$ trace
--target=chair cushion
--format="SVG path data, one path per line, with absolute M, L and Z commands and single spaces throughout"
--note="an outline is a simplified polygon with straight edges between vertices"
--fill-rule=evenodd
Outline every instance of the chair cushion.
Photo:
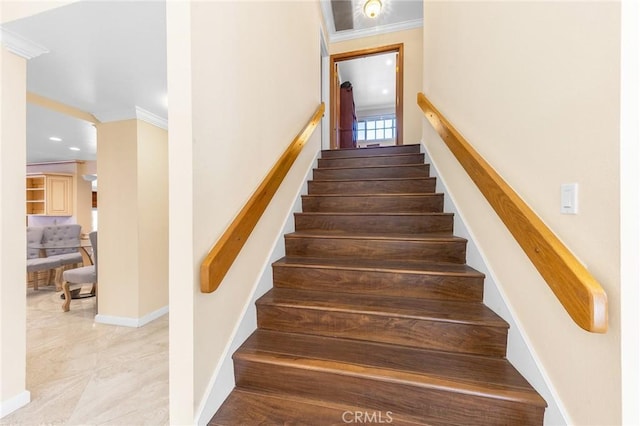
M 58 259 L 44 258 L 37 258 L 35 259 L 27 259 L 27 272 L 33 272 L 45 270 L 50 269 L 54 269 L 62 265 Z
M 73 284 L 90 283 L 97 283 L 97 278 L 95 268 L 92 264 L 91 266 L 88 266 L 67 270 L 63 272 L 63 280 Z
M 59 254 L 46 257 L 53 260 L 59 261 L 61 265 L 73 264 L 78 263 L 83 263 L 83 259 L 81 253 L 75 252 L 76 253 Z

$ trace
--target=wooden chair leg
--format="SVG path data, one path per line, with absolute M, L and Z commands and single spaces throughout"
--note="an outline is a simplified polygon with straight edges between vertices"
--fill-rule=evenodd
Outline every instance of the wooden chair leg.
M 71 295 L 69 287 L 70 285 L 67 281 L 63 281 L 62 285 L 62 289 L 64 293 L 65 298 L 63 303 L 62 306 L 63 312 L 67 312 L 71 309 L 70 308 Z
M 56 291 L 61 291 L 62 289 L 62 275 L 64 271 L 64 267 L 59 267 L 55 269 L 55 277 L 54 279 Z

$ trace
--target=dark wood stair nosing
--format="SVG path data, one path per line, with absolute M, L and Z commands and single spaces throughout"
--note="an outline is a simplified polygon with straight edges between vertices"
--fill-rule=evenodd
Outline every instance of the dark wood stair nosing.
M 452 233 L 438 232 L 417 234 L 375 233 L 333 233 L 329 231 L 322 230 L 296 231 L 285 234 L 285 239 L 290 238 L 305 238 L 328 239 L 355 240 L 386 241 L 426 242 L 441 243 L 468 243 L 468 239 L 457 236 Z
M 289 268 L 306 268 L 310 267 L 318 269 L 329 269 L 359 271 L 381 272 L 390 273 L 405 273 L 425 275 L 470 277 L 477 278 L 485 278 L 485 274 L 476 270 L 464 271 L 443 271 L 415 268 L 416 264 L 427 265 L 437 265 L 445 267 L 457 267 L 462 265 L 443 262 L 414 262 L 413 268 L 409 263 L 403 265 L 398 262 L 394 263 L 379 261 L 375 262 L 376 266 L 361 265 L 356 262 L 351 261 L 349 265 L 331 263 L 332 259 L 324 258 L 315 258 L 303 256 L 284 256 L 272 264 L 271 266 Z M 304 264 L 285 263 L 287 258 L 292 258 L 298 260 L 305 260 Z
M 323 182 L 329 182 L 333 183 L 338 182 L 363 182 L 382 181 L 386 182 L 388 181 L 392 182 L 411 181 L 433 181 L 437 178 L 430 176 L 419 176 L 415 177 L 409 176 L 407 177 L 398 177 L 394 178 L 390 177 L 370 177 L 352 178 L 322 179 L 314 179 L 307 181 L 316 183 Z
M 386 164 L 376 165 L 359 165 L 347 166 L 325 167 L 318 167 L 313 170 L 317 170 L 330 171 L 335 170 L 368 169 L 376 169 L 376 168 L 388 170 L 388 169 L 405 168 L 414 168 L 418 167 L 428 169 L 430 169 L 430 165 L 427 163 L 411 163 L 407 164 L 387 165 Z
M 257 353 L 251 354 L 236 352 L 233 357 L 235 361 L 241 359 L 248 361 L 300 369 L 307 369 L 340 376 L 348 376 L 393 384 L 404 385 L 444 392 L 451 392 L 476 397 L 492 399 L 497 399 L 508 402 L 546 407 L 546 403 L 542 400 L 536 398 L 537 394 L 533 394 L 526 389 L 514 389 L 510 392 L 491 392 L 474 383 L 465 383 L 466 387 L 475 388 L 475 390 L 456 386 L 452 383 L 444 383 L 448 381 L 439 376 L 406 372 L 405 378 L 391 377 L 393 370 L 377 367 L 359 365 L 360 371 L 353 368 L 354 364 L 335 361 L 308 359 L 307 366 L 301 357 L 292 357 L 285 354 L 276 354 L 264 353 L 264 357 Z M 417 380 L 418 378 L 429 379 L 424 381 Z M 340 366 L 347 366 L 352 368 L 340 368 Z M 533 398 L 525 398 L 525 396 L 533 396 Z M 516 397 L 520 393 L 520 399 Z

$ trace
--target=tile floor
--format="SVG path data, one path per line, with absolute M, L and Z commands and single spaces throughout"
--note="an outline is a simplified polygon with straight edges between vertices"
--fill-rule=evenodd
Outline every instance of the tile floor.
M 31 403 L 0 420 L 0 425 L 163 425 L 169 423 L 168 346 L 168 314 L 140 328 L 120 327 L 93 323 L 95 303 L 93 298 L 72 301 L 70 312 L 62 313 L 59 293 L 42 287 L 39 291 L 27 290 L 27 388 L 31 393 Z

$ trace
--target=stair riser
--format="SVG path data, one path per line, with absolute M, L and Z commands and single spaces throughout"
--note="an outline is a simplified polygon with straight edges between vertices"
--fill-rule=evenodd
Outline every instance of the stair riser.
M 437 321 L 427 319 L 405 318 L 354 312 L 345 312 L 258 303 L 258 327 L 270 330 L 363 340 L 454 352 L 504 357 L 506 352 L 507 329 L 488 326 Z
M 387 197 L 345 196 L 333 196 L 329 197 L 317 196 L 302 196 L 302 209 L 306 212 L 343 212 L 382 213 L 386 212 L 393 213 L 418 213 L 443 212 L 443 194 L 430 194 L 426 195 Z
M 410 234 L 417 233 L 442 232 L 453 233 L 453 215 L 447 215 L 374 215 L 315 215 L 295 214 L 295 224 L 296 230 L 324 230 L 348 232 L 391 233 L 406 233 Z
M 387 166 L 383 167 L 344 168 L 332 169 L 325 169 L 321 168 L 313 170 L 313 178 L 320 180 L 353 179 L 399 178 L 429 177 L 429 164 L 421 164 L 419 165 Z
M 394 415 L 416 419 L 435 418 L 439 421 L 428 424 L 468 425 L 539 425 L 543 423 L 544 410 L 515 402 L 491 399 L 483 397 L 444 390 L 414 386 L 406 384 L 383 382 L 355 376 L 348 376 L 329 371 L 302 369 L 292 365 L 282 365 L 260 362 L 255 360 L 235 359 L 234 363 L 235 369 L 236 385 L 241 388 L 256 391 L 283 393 L 298 397 L 322 398 L 337 404 L 365 407 L 372 411 L 379 411 L 384 421 L 388 413 L 392 420 Z M 343 418 L 337 418 L 333 424 L 344 424 Z
M 459 263 L 464 263 L 466 254 L 466 243 L 460 240 L 448 241 L 436 241 L 428 240 L 414 241 L 392 240 L 376 240 L 351 238 L 347 239 L 333 238 L 294 237 L 286 234 L 285 239 L 286 256 L 294 256 L 332 258 L 372 259 L 385 260 L 403 260 L 410 259 L 421 261 Z
M 375 147 L 363 149 L 347 149 L 325 150 L 322 151 L 322 158 L 334 158 L 357 157 L 367 156 L 386 155 L 390 155 L 410 153 L 420 153 L 420 145 L 397 145 L 399 146 L 379 147 Z
M 481 302 L 483 297 L 483 279 L 479 277 L 468 277 L 371 271 L 300 267 L 288 267 L 273 265 L 273 277 L 274 287 L 307 290 L 388 296 L 418 299 L 430 299 Z
M 404 154 L 406 155 L 392 156 L 364 157 L 342 158 L 333 158 L 335 159 L 322 158 L 318 159 L 318 168 L 347 167 L 364 167 L 388 165 L 420 164 L 424 164 L 424 154 Z
M 361 181 L 357 180 L 349 181 L 308 181 L 308 194 L 398 194 L 407 193 L 422 194 L 435 193 L 435 178 L 426 178 L 424 179 L 376 180 L 365 180 Z

